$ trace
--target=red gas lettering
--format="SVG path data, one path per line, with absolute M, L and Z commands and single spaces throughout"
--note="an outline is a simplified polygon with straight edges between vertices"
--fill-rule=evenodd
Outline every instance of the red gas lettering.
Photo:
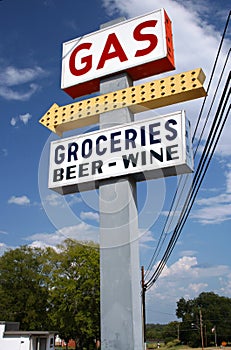
M 135 40 L 140 41 L 148 41 L 150 42 L 149 46 L 144 49 L 138 50 L 136 52 L 135 57 L 144 56 L 148 54 L 153 51 L 156 47 L 158 42 L 158 39 L 156 35 L 154 34 L 143 34 L 141 33 L 142 29 L 146 28 L 147 27 L 155 27 L 157 23 L 157 20 L 149 20 L 139 24 L 134 30 L 133 36 Z
M 92 44 L 90 43 L 85 43 L 81 44 L 74 49 L 70 56 L 69 64 L 69 68 L 71 73 L 76 76 L 80 76 L 88 72 L 92 67 L 92 55 L 86 56 L 82 58 L 81 59 L 81 63 L 86 65 L 81 69 L 77 69 L 75 64 L 75 60 L 77 55 L 80 51 L 85 49 L 88 50 L 91 48 Z
M 121 63 L 127 60 L 129 60 L 128 59 L 117 37 L 115 33 L 111 33 L 113 34 L 109 34 L 103 51 L 97 67 L 97 69 L 100 69 L 104 67 L 106 61 L 113 58 L 118 57 Z M 110 52 L 111 46 L 114 47 L 114 51 Z

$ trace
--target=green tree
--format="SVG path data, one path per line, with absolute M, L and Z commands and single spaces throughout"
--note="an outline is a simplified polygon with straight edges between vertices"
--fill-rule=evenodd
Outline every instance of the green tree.
M 4 255 L 0 257 L 0 297 L 1 319 L 8 321 L 18 321 L 22 330 L 57 330 L 62 338 L 68 342 L 69 339 L 76 339 L 79 349 L 85 347 L 90 348 L 90 344 L 94 345 L 94 339 L 99 338 L 100 313 L 100 306 L 99 247 L 93 244 L 82 244 L 76 241 L 69 239 L 55 249 L 51 248 L 43 249 L 29 247 L 25 246 L 7 251 Z
M 50 306 L 52 323 L 59 332 L 62 338 L 67 341 L 72 338 L 76 340 L 77 344 L 77 348 L 82 349 L 84 345 L 88 348 L 91 343 L 93 344 L 94 340 L 99 337 L 100 312 L 99 261 L 99 251 L 98 247 L 92 244 L 82 244 L 73 240 L 68 239 L 63 244 L 58 247 L 58 251 L 53 254 L 52 266 L 50 266 L 52 277 L 50 281 L 50 293 L 49 302 Z
M 163 334 L 163 338 L 165 341 L 167 343 L 174 340 L 179 339 L 180 327 L 180 323 L 176 321 L 175 321 L 168 323 L 164 328 Z
M 40 330 L 45 328 L 48 326 L 47 319 L 47 310 L 48 290 L 44 282 L 44 277 L 42 273 L 43 265 L 43 261 L 42 257 L 43 251 L 37 248 L 32 248 L 25 246 L 12 250 L 7 251 L 4 255 L 0 257 L 0 299 L 1 319 L 8 321 L 15 321 L 20 322 L 20 326 L 22 330 Z
M 165 325 L 159 324 L 147 324 L 146 327 L 146 338 L 149 340 L 153 340 L 157 342 L 159 340 L 163 340 L 164 338 L 163 334 Z
M 197 306 L 196 305 L 195 300 L 186 300 L 182 298 L 177 302 L 177 306 L 176 315 L 177 317 L 182 319 L 180 338 L 180 340 L 184 343 L 195 347 L 200 346 L 201 342 L 200 334 L 199 321 L 199 311 Z
M 177 303 L 177 308 L 176 313 L 177 317 L 182 319 L 182 328 L 184 331 L 181 335 L 181 340 L 192 346 L 199 346 L 201 343 L 201 331 L 202 329 L 204 345 L 206 346 L 214 343 L 215 339 L 214 333 L 211 332 L 215 325 L 218 346 L 223 341 L 229 342 L 231 339 L 231 299 L 226 297 L 220 296 L 212 292 L 205 292 L 200 294 L 196 299 L 186 301 L 183 297 Z
M 162 341 L 166 343 L 174 341 L 176 341 L 178 338 L 179 333 L 180 329 L 180 322 L 174 321 L 167 324 L 147 324 L 146 327 L 146 337 L 148 341 L 153 341 L 157 343 L 158 341 Z

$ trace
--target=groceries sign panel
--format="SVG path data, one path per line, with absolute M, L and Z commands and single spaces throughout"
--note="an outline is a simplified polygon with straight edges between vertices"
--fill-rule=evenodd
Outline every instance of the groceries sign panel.
M 190 130 L 189 123 L 185 116 L 184 110 L 163 116 L 126 124 L 120 126 L 104 129 L 78 136 L 71 137 L 52 142 L 50 148 L 49 188 L 63 194 L 78 192 L 98 188 L 100 180 L 132 174 L 138 182 L 139 181 L 163 177 L 192 172 L 193 164 L 191 151 Z
M 82 96 L 98 91 L 101 78 L 117 73 L 126 71 L 130 75 L 133 80 L 137 80 L 174 69 L 174 57 L 172 40 L 171 21 L 163 8 L 143 16 L 137 17 L 103 29 L 67 42 L 63 43 L 61 88 L 74 98 Z

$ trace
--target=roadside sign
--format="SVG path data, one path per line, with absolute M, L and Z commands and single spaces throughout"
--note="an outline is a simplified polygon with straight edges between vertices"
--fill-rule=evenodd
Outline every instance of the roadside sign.
M 133 114 L 138 113 L 157 108 L 206 96 L 206 92 L 203 86 L 205 76 L 201 67 L 193 70 L 166 77 L 162 79 L 154 80 L 138 85 L 119 90 L 106 94 L 76 102 L 63 106 L 59 106 L 55 102 L 40 120 L 40 123 L 60 136 L 66 131 L 98 123 L 100 114 L 121 108 L 128 107 Z
M 138 80 L 146 77 L 175 69 L 174 62 L 174 56 L 172 38 L 171 22 L 165 10 L 159 9 L 148 14 L 124 21 L 72 40 L 63 43 L 62 64 L 61 88 L 73 98 L 83 96 L 98 91 L 99 89 L 100 78 L 126 71 L 130 75 L 133 80 Z
M 126 124 L 81 135 L 62 139 L 51 143 L 50 154 L 49 188 L 63 194 L 78 192 L 98 188 L 100 180 L 105 179 L 113 178 L 125 175 L 133 175 L 137 181 L 142 181 L 157 178 L 192 172 L 193 167 L 192 152 L 189 123 L 185 116 L 185 112 L 181 111 L 163 116 Z

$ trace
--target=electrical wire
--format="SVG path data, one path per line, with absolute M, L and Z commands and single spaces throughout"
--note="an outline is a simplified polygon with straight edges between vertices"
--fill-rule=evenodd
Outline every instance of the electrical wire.
M 207 165 L 200 182 L 196 192 L 194 195 L 195 187 L 199 180 L 201 172 L 200 169 L 196 173 L 199 174 L 194 182 L 194 186 L 192 188 L 191 194 L 190 198 L 186 201 L 184 208 L 184 212 L 188 205 L 191 199 L 192 199 L 191 205 L 190 206 L 187 212 L 187 215 L 183 217 L 183 210 L 182 213 L 181 217 L 179 220 L 175 230 L 164 256 L 161 261 L 157 268 L 155 273 L 151 279 L 146 283 L 146 285 L 147 289 L 151 282 L 152 282 L 157 279 L 157 278 L 165 265 L 166 262 L 176 242 L 176 238 L 180 237 L 179 236 L 178 233 L 180 233 L 183 227 L 188 216 L 194 201 L 197 193 L 202 182 L 206 172 L 212 156 L 215 150 L 218 141 L 225 122 L 227 120 L 228 114 L 230 107 L 229 108 L 224 121 L 222 124 L 222 128 L 221 128 L 216 141 Z M 207 155 L 210 152 L 212 144 L 211 142 L 207 143 L 206 147 L 207 149 Z M 212 129 L 211 128 L 211 134 L 216 126 L 216 122 L 215 122 Z M 205 164 L 206 158 L 204 158 L 204 160 L 200 162 L 202 163 L 200 164 Z M 227 99 L 228 99 L 230 95 L 230 90 L 225 103 L 226 104 L 227 103 Z M 219 105 L 218 112 L 219 113 L 220 111 L 221 105 Z M 224 106 L 222 111 L 222 115 L 223 115 L 225 106 Z M 212 138 L 212 143 L 214 139 L 214 135 Z M 230 73 L 229 76 L 228 80 L 230 81 Z M 220 121 L 220 119 L 218 119 L 218 124 Z M 223 99 L 224 97 L 224 92 L 223 94 Z
M 205 128 L 208 122 L 211 111 L 215 101 L 216 95 L 217 97 L 218 90 L 220 86 L 225 70 L 227 66 L 228 61 L 230 57 L 231 48 L 228 52 L 226 58 L 221 74 L 215 91 L 211 104 L 209 110 L 207 114 L 206 121 L 205 119 L 204 125 L 199 138 L 196 149 L 194 153 L 194 157 L 196 156 L 198 149 L 201 143 L 202 138 L 204 134 Z
M 190 175 L 186 175 L 186 177 L 181 176 L 180 179 L 177 189 L 173 198 L 169 212 L 166 220 L 160 237 L 159 240 L 147 269 L 148 272 L 146 272 L 145 277 L 147 278 L 150 273 L 152 265 L 153 267 L 159 254 L 163 246 L 165 240 L 167 236 L 167 234 L 178 207 L 181 199 L 184 193 L 185 187 L 187 185 L 187 181 L 190 179 Z M 226 58 L 225 63 L 220 76 L 211 104 L 210 108 L 208 113 L 197 145 L 196 150 L 194 153 L 194 158 L 196 155 L 204 133 L 205 127 L 207 125 L 208 121 L 212 108 L 213 105 L 218 92 L 218 89 L 222 80 L 228 60 L 230 56 L 230 49 L 229 51 Z M 183 185 L 180 190 L 180 186 L 182 182 L 183 178 L 185 180 Z M 180 191 L 180 193 L 178 197 L 178 199 L 176 199 L 179 192 Z M 174 204 L 175 205 L 175 209 L 173 211 L 173 209 Z M 171 218 L 171 220 L 168 219 Z
M 207 91 L 209 91 L 213 78 L 217 64 L 218 60 L 221 50 L 225 37 L 227 29 L 229 24 L 231 13 L 231 11 L 229 11 L 223 33 L 221 39 L 217 54 L 215 59 L 214 63 L 210 77 L 207 89 Z M 208 95 L 204 98 L 203 104 L 198 118 L 198 119 L 194 132 L 192 139 L 192 142 L 195 142 L 194 141 L 199 124 L 201 120 L 202 115 L 207 97 Z
M 227 92 L 231 76 L 230 72 L 218 107 L 217 112 L 215 117 L 203 152 L 196 172 L 193 180 L 191 188 L 189 192 L 180 216 L 169 243 L 163 257 L 158 265 L 158 266 L 151 278 L 145 284 L 146 290 L 150 289 L 157 279 L 165 266 L 168 259 L 172 251 L 189 215 L 197 194 L 201 185 L 210 163 L 218 142 L 226 121 L 229 115 L 230 105 L 224 119 L 222 123 L 221 123 L 224 112 L 230 97 L 230 88 L 227 96 Z
M 178 224 L 176 231 L 175 229 L 175 234 L 174 238 L 170 243 L 165 253 L 164 257 L 159 264 L 155 273 L 152 277 L 146 284 L 146 290 L 150 289 L 151 287 L 156 281 L 160 275 L 163 270 L 170 255 L 171 254 L 174 247 L 187 219 L 190 212 L 196 196 L 200 187 L 199 185 L 198 188 L 193 197 L 193 199 L 187 212 L 184 216 L 182 221 Z M 201 184 L 205 175 L 206 171 L 205 171 L 201 180 L 200 183 Z M 230 108 L 226 115 L 226 119 L 227 119 Z M 206 167 L 207 168 L 210 162 L 210 160 Z M 212 154 L 214 153 L 213 151 Z
M 162 232 L 157 245 L 153 254 L 150 262 L 144 276 L 147 278 L 151 272 L 152 268 L 153 267 L 166 239 L 168 230 L 171 224 L 178 206 L 181 198 L 183 195 L 187 181 L 188 181 L 189 177 L 188 175 L 184 176 L 181 176 L 174 196 Z M 221 75 L 216 88 L 212 102 L 199 138 L 194 156 L 196 155 L 204 133 L 205 128 L 207 124 L 218 90 L 220 86 L 225 69 L 227 65 L 228 60 L 230 56 L 230 51 L 229 49 L 223 68 Z M 218 50 L 212 70 L 208 86 L 207 92 L 209 92 L 210 87 L 213 80 L 214 74 L 221 50 L 226 33 L 228 26 L 230 18 L 231 10 L 228 16 Z M 202 105 L 196 126 L 193 137 L 193 141 L 195 139 L 197 130 L 201 119 L 205 104 L 207 96 L 206 96 Z M 175 204 L 176 200 L 183 179 L 185 179 L 184 183 L 177 201 L 176 206 Z M 169 217 L 171 217 L 171 221 L 168 225 L 167 231 L 166 228 L 167 224 L 169 221 Z M 173 205 L 175 205 L 175 209 L 173 210 Z

